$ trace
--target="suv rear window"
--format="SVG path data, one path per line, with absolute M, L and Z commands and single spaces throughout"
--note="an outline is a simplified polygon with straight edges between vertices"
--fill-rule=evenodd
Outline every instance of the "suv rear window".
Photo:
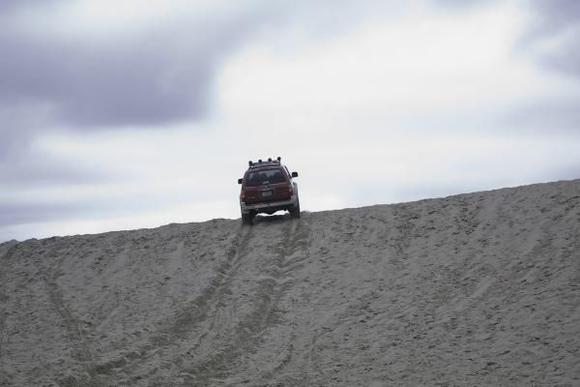
M 254 171 L 248 172 L 245 182 L 246 186 L 257 186 L 265 184 L 270 184 L 281 183 L 287 181 L 281 169 L 271 169 L 267 170 Z

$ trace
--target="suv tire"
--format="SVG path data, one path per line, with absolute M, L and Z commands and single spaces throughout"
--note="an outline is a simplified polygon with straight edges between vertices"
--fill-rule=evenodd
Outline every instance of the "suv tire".
M 253 225 L 254 214 L 250 212 L 251 213 L 245 214 L 242 213 L 242 223 L 245 224 L 249 225 Z
M 292 209 L 289 210 L 289 211 L 292 218 L 300 218 L 300 204 L 298 200 L 296 204 Z

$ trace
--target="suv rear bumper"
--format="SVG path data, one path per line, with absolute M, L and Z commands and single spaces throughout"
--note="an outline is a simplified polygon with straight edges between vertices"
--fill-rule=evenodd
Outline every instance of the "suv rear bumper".
M 243 214 L 247 214 L 251 212 L 257 213 L 264 212 L 273 212 L 281 210 L 289 210 L 294 207 L 297 201 L 297 196 L 292 196 L 291 200 L 266 203 L 262 203 L 252 204 L 248 205 L 243 202 L 240 202 L 241 211 Z

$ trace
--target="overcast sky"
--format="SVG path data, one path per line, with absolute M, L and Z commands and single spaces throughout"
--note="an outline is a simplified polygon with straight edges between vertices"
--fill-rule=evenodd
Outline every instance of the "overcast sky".
M 479 190 L 580 177 L 580 0 L 483 1 L 441 0 L 394 1 L 150 0 L 1 0 L 0 9 L 0 241 L 157 226 L 169 223 L 239 217 L 237 177 L 241 177 L 249 159 L 281 156 L 291 170 L 298 170 L 302 209 L 310 211 L 399 202 Z

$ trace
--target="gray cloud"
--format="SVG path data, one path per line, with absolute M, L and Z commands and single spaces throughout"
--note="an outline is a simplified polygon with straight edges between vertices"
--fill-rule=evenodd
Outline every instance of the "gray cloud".
M 111 171 L 104 171 L 90 170 L 72 165 L 63 165 L 62 162 L 48 159 L 45 155 L 30 152 L 23 154 L 23 157 L 13 158 L 9 161 L 3 162 L 0 161 L 0 182 L 2 182 L 2 188 L 6 190 L 24 186 L 33 187 L 49 185 L 53 185 L 95 183 L 106 181 L 111 181 L 117 178 Z
M 529 3 L 534 16 L 532 21 L 516 47 L 514 47 L 515 52 L 528 56 L 530 52 L 536 52 L 535 48 L 545 39 L 557 38 L 566 35 L 566 39 L 558 50 L 536 53 L 532 58 L 537 65 L 547 70 L 564 74 L 574 77 L 580 77 L 580 54 L 577 49 L 580 45 L 580 2 L 573 0 L 531 0 Z M 562 100 L 545 99 L 531 102 L 525 105 L 511 106 L 502 116 L 502 123 L 507 123 L 515 130 L 524 130 L 530 132 L 541 132 L 580 133 L 580 101 L 568 99 Z
M 540 100 L 523 106 L 515 107 L 513 106 L 503 114 L 501 122 L 507 124 L 513 129 L 518 130 L 524 130 L 528 132 L 573 133 L 580 134 L 580 101 L 568 99 L 566 100 Z
M 72 34 L 66 38 L 54 36 L 49 30 L 43 35 L 31 34 L 26 24 L 0 23 L 0 157 L 0 181 L 5 189 L 9 186 L 79 183 L 103 179 L 105 174 L 97 171 L 83 171 L 76 167 L 60 163 L 30 149 L 36 137 L 57 127 L 75 131 L 147 127 L 161 127 L 165 124 L 188 120 L 201 120 L 211 106 L 213 78 L 221 62 L 255 27 L 262 15 L 222 9 L 198 15 L 185 15 L 171 22 L 146 28 L 137 33 L 114 36 L 104 39 L 80 39 Z M 2 1 L 0 19 L 6 21 L 21 9 L 49 11 L 48 5 L 59 1 Z
M 30 134 L 25 132 L 16 132 L 14 133 L 7 129 L 2 129 L 4 130 L 0 130 L 0 168 L 9 161 L 13 160 L 14 155 L 19 153 L 26 152 L 30 143 Z M 0 120 L 2 117 L 0 114 Z
M 17 105 L 0 107 L 0 185 L 5 191 L 16 187 L 71 183 L 75 184 L 116 179 L 115 175 L 110 171 L 87 170 L 87 167 L 71 164 L 65 164 L 35 147 L 35 139 L 47 130 L 43 127 L 46 123 L 46 118 L 50 113 L 50 109 L 44 106 L 32 104 L 28 105 L 23 104 Z
M 432 0 L 436 5 L 446 7 L 452 9 L 452 8 L 459 9 L 466 9 L 495 2 L 498 0 Z
M 44 204 L 40 203 L 18 204 L 4 204 L 0 203 L 0 229 L 7 226 L 11 226 L 29 223 L 49 221 L 59 219 L 68 219 L 72 218 L 82 210 L 82 207 L 76 204 Z
M 528 26 L 527 31 L 522 38 L 519 47 L 514 47 L 526 52 L 540 40 L 548 37 L 552 37 L 568 31 L 571 27 L 578 26 L 580 22 L 580 2 L 576 0 L 530 0 L 528 3 L 534 17 L 532 23 Z M 576 49 L 580 44 L 580 31 L 576 30 L 559 52 L 551 53 L 537 58 L 539 64 L 547 68 L 580 77 L 580 52 Z M 461 10 L 499 2 L 495 0 L 432 0 L 435 5 L 450 9 Z
M 234 21 L 223 26 L 214 33 L 207 33 L 207 41 L 191 37 L 202 32 L 204 27 L 191 31 L 167 31 L 156 36 L 141 36 L 127 41 L 96 45 L 50 41 L 41 41 L 12 32 L 0 35 L 0 51 L 4 53 L 4 59 L 0 63 L 0 102 L 5 106 L 19 106 L 25 104 L 48 104 L 53 110 L 52 119 L 75 128 L 132 125 L 152 125 L 188 119 L 199 119 L 206 112 L 211 96 L 210 88 L 216 65 L 228 47 L 243 34 L 245 20 L 238 23 Z
M 0 52 L 4 53 L 0 65 L 0 103 L 4 106 L 42 105 L 50 109 L 51 114 L 45 118 L 73 129 L 90 129 L 129 126 L 159 126 L 168 123 L 203 119 L 211 108 L 214 77 L 222 62 L 254 33 L 264 28 L 269 31 L 279 30 L 280 25 L 296 25 L 312 36 L 324 36 L 342 31 L 372 15 L 396 8 L 389 2 L 370 0 L 356 5 L 345 0 L 337 3 L 323 2 L 315 4 L 305 1 L 294 2 L 291 6 L 273 4 L 261 1 L 248 2 L 246 7 L 224 7 L 199 14 L 191 13 L 166 23 L 146 28 L 137 34 L 104 41 L 78 41 L 72 34 L 69 40 L 57 39 L 48 32 L 43 38 L 12 26 L 0 27 Z M 5 7 L 15 8 L 16 1 L 10 1 Z M 37 3 L 33 0 L 27 0 L 23 6 Z
M 37 132 L 42 129 L 46 122 L 46 117 L 49 111 L 46 106 L 42 106 L 33 104 L 9 104 L 0 100 L 0 165 L 4 162 L 17 159 L 28 152 L 30 144 Z
M 0 12 L 4 13 L 16 10 L 25 7 L 37 5 L 44 3 L 50 2 L 50 1 L 54 2 L 56 0 L 2 0 L 0 3 Z
M 541 55 L 538 59 L 539 63 L 547 68 L 565 73 L 573 76 L 580 77 L 580 54 L 577 48 L 580 44 L 580 2 L 573 0 L 532 0 L 530 4 L 536 16 L 535 21 L 522 41 L 523 48 L 527 49 L 539 41 L 546 38 L 554 37 L 560 34 L 566 33 L 570 34 L 567 40 L 558 52 L 553 52 Z M 571 30 L 572 26 L 576 29 Z
M 541 62 L 544 66 L 576 77 L 580 77 L 580 53 L 577 49 L 580 45 L 580 30 L 572 40 L 567 43 L 563 50 L 557 53 L 545 56 L 541 58 Z
M 224 10 L 200 17 L 184 18 L 174 25 L 159 26 L 127 39 L 97 43 L 72 41 L 64 42 L 48 37 L 41 39 L 17 30 L 0 28 L 0 50 L 5 54 L 0 62 L 0 103 L 4 106 L 42 105 L 51 112 L 46 118 L 75 129 L 129 126 L 159 126 L 165 123 L 202 119 L 210 110 L 214 76 L 222 61 L 253 32 L 264 26 L 300 18 L 310 30 L 339 30 L 346 14 L 351 19 L 361 19 L 375 12 L 385 13 L 385 6 L 379 2 L 369 1 L 357 12 L 345 2 L 334 8 L 343 10 L 329 13 L 327 6 L 309 6 L 302 2 L 296 3 L 290 15 L 282 16 L 287 7 L 271 6 L 265 11 L 228 12 Z M 573 0 L 537 1 L 531 2 L 541 21 L 529 36 L 544 36 L 577 22 L 580 15 L 580 3 Z M 580 55 L 577 50 L 570 49 L 557 55 L 542 59 L 542 63 L 554 69 L 574 73 L 580 72 Z M 454 0 L 433 0 L 440 6 L 462 8 L 492 2 L 493 0 L 460 1 Z M 8 1 L 2 6 L 14 8 L 17 1 Z M 24 4 L 35 4 L 41 2 L 30 0 Z M 19 130 L 28 130 L 25 124 Z
M 539 32 L 545 33 L 556 32 L 567 27 L 572 24 L 576 24 L 580 18 L 580 3 L 576 0 L 531 0 L 531 4 L 537 13 L 538 15 L 538 23 L 535 28 Z
M 24 201 L 10 201 L 0 202 L 0 231 L 4 227 L 30 223 L 40 223 L 67 220 L 92 220 L 105 219 L 111 216 L 119 216 L 139 213 L 144 210 L 151 211 L 161 211 L 178 203 L 187 203 L 192 197 L 196 197 L 196 193 L 170 195 L 151 192 L 143 192 L 137 197 L 129 193 L 118 192 L 105 196 L 96 196 L 89 199 L 79 199 L 63 197 L 61 200 L 49 201 L 41 197 L 36 200 L 31 198 Z M 197 197 L 203 194 L 197 193 Z M 0 235 L 0 242 L 3 236 Z

